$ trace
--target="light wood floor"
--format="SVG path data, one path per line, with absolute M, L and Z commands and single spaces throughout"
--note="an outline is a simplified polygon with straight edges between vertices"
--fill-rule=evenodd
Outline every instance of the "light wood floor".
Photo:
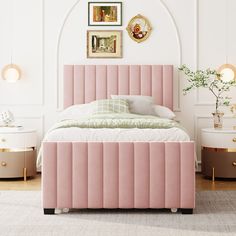
M 31 191 L 40 190 L 41 188 L 41 176 L 39 173 L 36 177 L 28 179 L 25 183 L 22 179 L 0 179 L 0 190 L 33 190 Z M 228 180 L 217 180 L 214 182 L 211 181 L 211 179 L 207 179 L 202 176 L 199 172 L 196 176 L 196 190 L 198 191 L 213 190 L 236 190 L 236 179 Z
M 205 178 L 204 176 L 199 173 L 199 174 L 196 175 L 196 189 L 197 191 L 214 190 L 236 190 L 236 179 L 221 179 L 217 178 L 214 182 L 210 179 Z
M 39 174 L 36 176 L 31 178 L 27 178 L 27 181 L 23 181 L 23 178 L 5 179 L 0 179 L 0 190 L 31 190 L 35 191 L 36 190 L 40 190 L 41 188 L 41 175 Z

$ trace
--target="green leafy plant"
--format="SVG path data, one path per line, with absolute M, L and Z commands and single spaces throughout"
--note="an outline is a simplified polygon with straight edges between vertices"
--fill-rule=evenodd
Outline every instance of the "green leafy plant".
M 224 106 L 222 105 L 228 106 L 230 103 L 230 99 L 232 99 L 223 93 L 230 91 L 231 87 L 236 85 L 236 84 L 235 80 L 227 81 L 223 81 L 222 79 L 222 75 L 220 74 L 215 70 L 208 69 L 204 70 L 198 70 L 194 72 L 189 69 L 186 65 L 182 65 L 179 69 L 181 71 L 187 76 L 187 79 L 190 85 L 183 89 L 184 95 L 185 95 L 193 89 L 200 88 L 208 88 L 209 90 L 214 96 L 216 100 L 215 105 L 215 112 L 219 112 L 219 106 Z

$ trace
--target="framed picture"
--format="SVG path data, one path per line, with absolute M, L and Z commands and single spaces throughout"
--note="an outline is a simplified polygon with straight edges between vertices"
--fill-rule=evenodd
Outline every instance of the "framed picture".
M 150 36 L 152 29 L 151 25 L 148 19 L 145 17 L 139 14 L 131 19 L 126 29 L 127 29 L 129 35 L 131 39 L 139 43 L 144 41 Z
M 87 31 L 87 57 L 90 58 L 122 58 L 122 31 L 114 31 L 108 30 L 104 31 L 100 30 L 96 31 L 97 30 L 89 30 L 91 31 Z
M 122 2 L 89 2 L 88 5 L 88 25 L 91 26 L 121 26 L 122 24 Z

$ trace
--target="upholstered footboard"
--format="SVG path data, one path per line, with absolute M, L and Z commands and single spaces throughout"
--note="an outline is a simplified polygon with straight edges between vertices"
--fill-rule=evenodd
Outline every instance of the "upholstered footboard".
M 45 214 L 53 214 L 55 208 L 145 208 L 175 208 L 182 209 L 184 213 L 192 213 L 192 209 L 195 207 L 195 189 L 194 142 L 86 142 L 43 142 L 43 168 L 42 172 L 43 180 L 42 184 L 43 198 L 43 206 Z

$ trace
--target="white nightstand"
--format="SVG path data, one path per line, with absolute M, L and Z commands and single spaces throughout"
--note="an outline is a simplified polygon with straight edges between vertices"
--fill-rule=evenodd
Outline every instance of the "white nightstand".
M 24 180 L 26 180 L 27 176 L 32 176 L 36 175 L 36 158 L 37 136 L 35 130 L 21 129 L 23 130 L 13 131 L 0 128 L 0 178 L 9 178 L 24 177 Z
M 221 129 L 207 128 L 202 130 L 201 142 L 202 150 L 202 173 L 206 176 L 212 177 L 213 181 L 215 177 L 228 178 L 236 178 L 236 130 L 230 129 Z

